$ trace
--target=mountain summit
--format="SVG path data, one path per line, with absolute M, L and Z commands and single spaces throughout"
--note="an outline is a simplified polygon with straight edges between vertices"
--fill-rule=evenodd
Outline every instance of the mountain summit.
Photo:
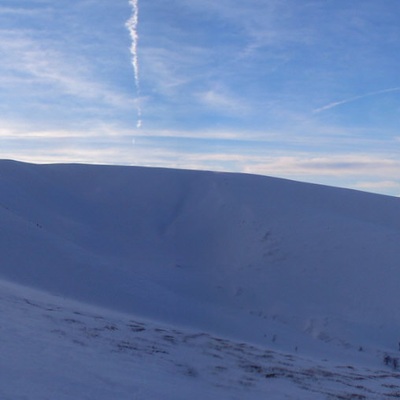
M 400 200 L 396 198 L 260 176 L 152 168 L 82 165 L 36 165 L 7 161 L 0 161 L 0 251 L 2 255 L 0 274 L 5 279 L 55 294 L 116 310 L 259 342 L 272 335 L 278 324 L 312 338 L 358 345 L 378 340 L 381 346 L 390 346 L 400 339 L 400 321 L 395 311 L 400 308 L 399 284 Z

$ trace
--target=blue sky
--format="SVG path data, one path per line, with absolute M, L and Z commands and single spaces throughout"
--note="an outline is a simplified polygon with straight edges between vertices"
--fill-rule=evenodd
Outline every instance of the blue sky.
M 400 2 L 396 0 L 245 0 L 137 0 L 138 15 L 136 53 L 137 83 L 133 66 L 132 41 L 126 23 L 133 14 L 135 2 L 126 0 L 2 0 L 0 4 L 0 157 L 35 162 L 77 162 L 171 167 L 254 173 L 396 195 L 400 195 L 400 129 Z

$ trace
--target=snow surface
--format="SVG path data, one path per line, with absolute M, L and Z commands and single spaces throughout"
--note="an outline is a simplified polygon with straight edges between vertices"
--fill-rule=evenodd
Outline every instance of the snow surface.
M 376 399 L 400 397 L 399 373 L 383 362 L 385 354 L 395 359 L 399 354 L 400 329 L 398 284 L 399 280 L 400 199 L 348 190 L 251 175 L 129 167 L 81 165 L 36 165 L 0 160 L 0 276 L 2 360 L 0 364 L 0 399 L 205 399 L 286 399 L 357 398 Z

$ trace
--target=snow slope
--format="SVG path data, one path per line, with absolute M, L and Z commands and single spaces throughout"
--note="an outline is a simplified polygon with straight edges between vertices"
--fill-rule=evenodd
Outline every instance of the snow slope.
M 49 399 L 70 400 L 74 399 L 103 400 L 115 399 L 122 400 L 142 399 L 153 400 L 193 400 L 214 399 L 222 400 L 291 399 L 386 399 L 397 398 L 400 394 L 399 373 L 390 370 L 345 364 L 335 364 L 326 360 L 318 361 L 294 354 L 287 354 L 258 346 L 213 336 L 208 333 L 177 328 L 94 307 L 62 299 L 15 285 L 0 283 L 1 310 L 3 319 L 1 328 L 0 395 L 1 400 L 38 400 Z
M 5 282 L 12 282 L 108 310 L 170 325 L 181 331 L 192 330 L 235 342 L 245 342 L 271 351 L 291 353 L 301 357 L 380 367 L 384 353 L 396 354 L 400 331 L 398 284 L 400 280 L 398 262 L 400 231 L 400 200 L 396 198 L 252 175 L 129 167 L 80 165 L 36 165 L 0 160 L 0 253 L 2 257 L 0 275 Z

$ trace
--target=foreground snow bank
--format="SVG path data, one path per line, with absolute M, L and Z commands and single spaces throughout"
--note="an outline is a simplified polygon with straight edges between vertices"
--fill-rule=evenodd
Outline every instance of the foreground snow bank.
M 120 400 L 143 399 L 185 400 L 189 398 L 196 400 L 210 399 L 258 399 L 262 398 L 285 399 L 326 399 L 336 398 L 381 399 L 397 397 L 400 393 L 399 374 L 389 368 L 376 368 L 317 360 L 215 336 L 205 332 L 183 329 L 70 301 L 4 282 L 0 282 L 0 293 L 2 318 L 1 329 L 0 396 L 3 400 L 56 398 L 62 400 L 88 399 L 105 400 L 116 398 Z

